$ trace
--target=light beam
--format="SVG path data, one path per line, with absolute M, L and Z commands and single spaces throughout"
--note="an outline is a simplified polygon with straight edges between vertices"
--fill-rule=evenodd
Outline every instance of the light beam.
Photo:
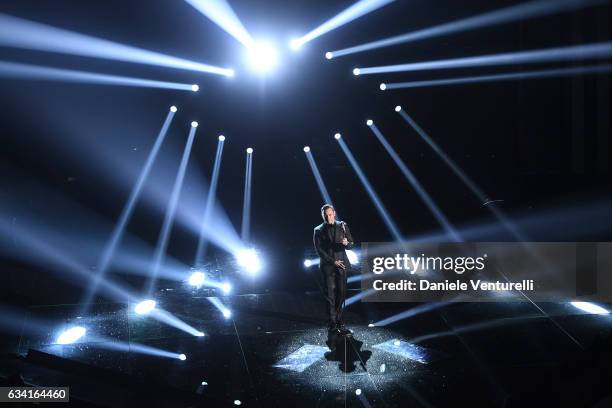
M 209 73 L 227 76 L 233 76 L 233 70 L 200 63 L 134 47 L 121 44 L 27 20 L 0 13 L 0 45 L 9 47 L 97 58 L 158 66 Z
M 322 198 L 324 203 L 328 203 L 333 206 L 333 202 L 329 194 L 323 179 L 321 175 L 310 148 L 309 147 L 307 151 L 304 147 L 304 151 L 309 164 L 318 187 Z

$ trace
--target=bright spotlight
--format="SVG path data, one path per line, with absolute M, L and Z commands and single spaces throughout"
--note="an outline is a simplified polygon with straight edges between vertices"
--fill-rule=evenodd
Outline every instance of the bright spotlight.
M 177 112 L 177 107 L 175 106 L 171 106 L 170 109 L 170 111 L 174 113 Z
M 581 310 L 590 314 L 599 314 L 597 315 L 609 314 L 610 312 L 602 307 L 593 303 L 589 302 L 586 302 L 574 301 L 569 303 L 571 304 L 571 305 Z
M 198 92 L 199 90 L 199 85 L 195 84 L 194 83 L 191 87 L 191 90 L 194 92 Z
M 387 90 L 386 89 L 386 85 L 385 83 L 381 83 L 379 87 L 381 91 Z
M 199 287 L 203 285 L 206 279 L 206 277 L 204 273 L 199 271 L 196 271 L 191 274 L 188 280 L 189 285 L 197 287 Z
M 357 396 L 361 395 L 362 391 L 361 389 L 356 389 L 355 393 Z
M 86 329 L 80 326 L 76 326 L 66 330 L 59 335 L 56 341 L 57 344 L 62 344 L 62 345 L 75 343 L 79 339 L 83 337 L 86 333 Z
M 225 141 L 225 136 L 223 135 L 219 135 L 218 140 L 221 141 Z
M 373 327 L 376 326 L 372 323 L 369 323 L 368 326 L 369 327 Z
M 239 400 L 235 400 L 234 403 L 234 405 L 238 406 L 241 405 L 241 401 Z
M 400 105 L 398 105 L 395 107 L 395 111 L 397 112 L 400 112 L 402 109 Z
M 312 261 L 310 259 L 306 259 L 304 262 L 304 266 L 307 268 L 308 268 L 312 266 Z
M 333 56 L 334 56 L 332 52 L 326 52 L 325 54 L 325 58 L 329 60 L 333 58 Z
M 304 152 L 308 152 L 310 151 L 310 147 L 309 146 L 305 146 L 303 149 Z
M 276 50 L 270 43 L 264 42 L 256 42 L 253 46 L 249 47 L 249 54 L 248 56 L 250 64 L 256 71 L 265 72 L 272 70 L 277 65 L 278 59 L 278 55 Z
M 228 294 L 230 293 L 232 288 L 230 284 L 226 282 L 227 283 L 223 283 L 221 286 L 222 291 L 226 294 Z
M 261 261 L 258 254 L 255 250 L 251 248 L 252 249 L 245 249 L 241 250 L 236 254 L 236 258 L 239 266 L 243 268 L 248 272 L 254 274 L 260 271 L 262 266 Z
M 253 152 L 253 148 L 250 147 L 246 149 L 246 151 L 248 154 L 252 154 Z
M 185 354 L 180 354 L 178 357 L 180 360 L 185 361 L 187 357 L 186 356 Z
M 232 69 L 227 69 L 226 72 L 226 76 L 230 77 L 234 77 L 235 73 L 236 72 Z
M 361 72 L 359 68 L 354 68 L 353 70 L 353 74 L 356 76 L 360 75 Z
M 340 133 L 336 133 L 334 136 L 335 139 L 338 140 L 341 138 L 341 134 Z
M 373 125 L 373 121 L 370 119 L 369 118 L 366 122 L 367 126 L 371 126 Z
M 355 264 L 359 263 L 359 259 L 357 254 L 352 250 L 346 250 L 346 252 L 348 259 L 351 264 Z
M 197 128 L 198 127 L 198 123 L 197 121 L 193 121 L 192 120 L 191 125 L 193 128 Z
M 153 300 L 149 299 L 139 302 L 135 307 L 135 312 L 140 315 L 145 315 L 149 313 L 153 310 L 154 310 L 156 306 L 156 302 Z
M 224 311 L 223 309 L 223 313 L 222 311 L 224 317 L 227 318 L 231 317 L 231 311 L 229 309 L 225 309 Z
M 303 43 L 298 39 L 292 39 L 289 44 L 290 44 L 290 47 L 294 50 L 298 50 L 302 47 Z
M 202 332 L 200 331 L 199 331 L 195 334 L 197 338 L 198 337 L 202 337 L 206 335 Z

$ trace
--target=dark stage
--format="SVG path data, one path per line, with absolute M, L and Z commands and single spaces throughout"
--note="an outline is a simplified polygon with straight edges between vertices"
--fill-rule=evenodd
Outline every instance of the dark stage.
M 612 0 L 150 0 L 144 1 L 4 0 L 0 12 L 0 406 L 31 406 L 27 393 L 47 387 L 69 387 L 70 405 L 98 407 L 333 407 L 612 407 L 612 136 Z

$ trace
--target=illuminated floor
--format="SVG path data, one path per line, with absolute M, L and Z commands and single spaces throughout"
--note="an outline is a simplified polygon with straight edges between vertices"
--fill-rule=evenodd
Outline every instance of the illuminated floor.
M 349 308 L 345 319 L 354 333 L 352 339 L 338 345 L 338 356 L 324 356 L 328 340 L 322 301 L 318 295 L 279 293 L 229 296 L 221 299 L 233 312 L 232 318 L 226 320 L 205 297 L 189 296 L 180 288 L 160 291 L 158 305 L 206 334 L 202 339 L 194 337 L 145 317 L 129 313 L 125 304 L 98 304 L 89 316 L 70 320 L 75 305 L 57 305 L 36 308 L 35 313 L 61 324 L 77 322 L 88 329 L 88 335 L 98 334 L 122 341 L 143 344 L 187 355 L 187 361 L 106 350 L 86 339 L 80 344 L 63 346 L 51 345 L 57 333 L 48 333 L 44 336 L 22 336 L 4 351 L 26 353 L 31 348 L 126 374 L 134 378 L 154 379 L 186 394 L 208 396 L 228 406 L 239 399 L 243 406 L 280 406 L 291 398 L 293 406 L 359 406 L 391 407 L 398 406 L 524 406 L 525 402 L 550 401 L 570 401 L 574 396 L 586 394 L 575 386 L 565 388 L 563 384 L 586 384 L 591 376 L 603 378 L 597 364 L 591 362 L 588 370 L 581 370 L 580 359 L 594 358 L 590 347 L 596 337 L 612 335 L 612 321 L 609 316 L 584 315 L 565 305 L 544 305 L 547 312 L 554 316 L 554 323 L 526 303 L 453 305 L 382 327 L 367 327 L 369 323 L 405 310 L 408 304 L 357 304 Z M 597 357 L 602 365 L 609 351 Z M 574 340 L 561 330 L 557 324 L 569 332 Z

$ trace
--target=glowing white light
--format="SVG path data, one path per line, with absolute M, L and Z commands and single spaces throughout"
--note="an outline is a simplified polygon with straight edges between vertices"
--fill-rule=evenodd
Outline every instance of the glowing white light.
M 219 141 L 225 141 L 225 136 L 223 135 L 219 135 L 218 138 Z
M 205 381 L 202 381 L 201 384 L 203 386 L 205 386 L 209 384 Z
M 386 89 L 386 85 L 385 83 L 381 83 L 379 87 L 381 91 L 387 90 Z
M 222 291 L 226 294 L 230 293 L 232 288 L 230 284 L 228 283 L 223 283 L 221 286 Z
M 338 140 L 341 138 L 341 134 L 340 133 L 336 133 L 334 136 L 335 139 Z
M 180 354 L 178 357 L 180 360 L 185 361 L 187 357 L 186 356 L 185 354 Z
M 395 107 L 395 111 L 397 112 L 400 112 L 402 109 L 400 105 L 398 105 Z
M 368 324 L 368 327 L 372 327 L 376 326 L 372 323 Z
M 348 259 L 351 264 L 355 264 L 359 263 L 359 259 L 357 254 L 352 250 L 346 250 L 346 252 Z
M 234 400 L 234 405 L 238 405 L 237 406 L 241 405 L 241 401 L 239 400 Z
M 310 147 L 309 146 L 305 146 L 303 149 L 304 152 L 308 152 L 310 151 Z
M 224 309 L 223 312 L 222 311 L 224 317 L 227 318 L 231 317 L 231 311 L 228 309 Z
M 135 307 L 135 312 L 140 315 L 145 315 L 149 313 L 153 310 L 154 310 L 156 306 L 156 302 L 153 300 L 149 299 L 139 302 Z
M 333 56 L 334 56 L 332 52 L 326 52 L 325 54 L 325 58 L 329 60 L 333 58 Z
M 193 84 L 191 88 L 192 91 L 194 92 L 198 92 L 199 90 L 199 85 L 195 84 Z
M 250 148 L 250 147 L 246 149 L 246 151 L 248 154 L 252 154 L 253 152 L 253 148 Z
M 174 113 L 177 112 L 177 107 L 175 106 L 171 106 L 170 109 L 170 111 Z
M 194 121 L 193 122 L 192 120 L 191 125 L 193 128 L 197 128 L 198 126 L 198 122 Z
M 57 344 L 70 344 L 74 343 L 79 339 L 83 337 L 86 333 L 86 329 L 80 326 L 76 326 L 66 330 L 59 335 L 56 341 Z
M 199 271 L 196 271 L 191 274 L 189 278 L 188 282 L 191 286 L 195 286 L 198 287 L 202 286 L 205 281 L 206 277 L 204 273 Z
M 312 261 L 308 259 L 307 258 L 304 262 L 304 266 L 308 268 L 308 267 L 312 266 Z
M 251 248 L 252 249 L 242 249 L 236 254 L 236 258 L 238 265 L 245 269 L 248 272 L 254 274 L 260 271 L 262 267 L 261 261 L 258 254 L 255 250 Z
M 226 76 L 230 77 L 234 77 L 235 73 L 236 72 L 232 69 L 227 69 L 226 72 Z
M 199 330 L 196 334 L 195 333 L 196 337 L 201 337 L 205 336 L 205 333 L 204 333 L 200 331 Z
M 360 69 L 358 68 L 354 68 L 353 70 L 353 74 L 356 76 L 360 75 Z
M 298 50 L 302 47 L 303 43 L 298 39 L 292 39 L 289 44 L 290 44 L 290 47 L 294 50 Z
M 602 307 L 593 303 L 589 302 L 574 301 L 569 303 L 571 304 L 571 305 L 581 310 L 590 314 L 599 314 L 597 315 L 609 314 L 610 312 Z
M 256 42 L 248 49 L 248 57 L 250 65 L 257 71 L 262 72 L 266 72 L 271 70 L 278 64 L 278 55 L 276 50 L 270 43 L 264 42 Z
M 367 126 L 371 126 L 373 125 L 373 121 L 370 119 L 369 118 L 366 122 Z
M 401 344 L 399 340 L 396 340 L 392 343 L 396 346 L 400 346 L 400 344 Z
M 355 393 L 357 396 L 361 395 L 362 391 L 361 389 L 356 389 Z

